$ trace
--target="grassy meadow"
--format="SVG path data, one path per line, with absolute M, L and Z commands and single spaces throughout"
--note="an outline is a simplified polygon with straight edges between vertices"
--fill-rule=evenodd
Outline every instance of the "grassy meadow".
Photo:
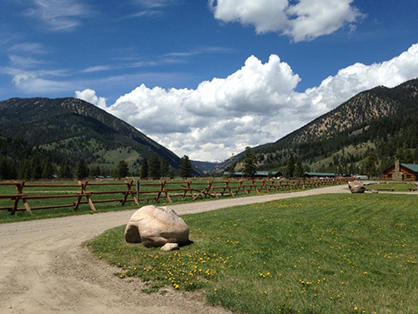
M 374 190 L 372 189 L 379 190 L 384 190 L 393 189 L 394 192 L 409 192 L 411 188 L 416 188 L 416 187 L 415 183 L 397 182 L 393 182 L 389 181 L 384 183 L 379 183 L 368 185 L 365 187 L 369 190 Z
M 139 244 L 129 244 L 124 241 L 124 226 L 109 230 L 86 244 L 97 256 L 120 268 L 117 274 L 123 281 L 136 276 L 149 283 L 144 292 L 164 292 L 165 287 L 181 290 L 201 290 L 210 304 L 223 306 L 236 312 L 253 313 L 418 313 L 418 198 L 412 195 L 340 194 L 291 199 L 247 206 L 236 207 L 183 217 L 190 228 L 190 239 L 195 243 L 181 248 L 178 252 L 164 253 L 157 249 L 148 249 Z

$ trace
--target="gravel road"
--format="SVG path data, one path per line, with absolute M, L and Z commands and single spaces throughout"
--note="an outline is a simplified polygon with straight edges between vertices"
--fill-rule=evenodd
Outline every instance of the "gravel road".
M 118 270 L 96 259 L 84 248 L 80 246 L 83 242 L 92 238 L 108 229 L 127 223 L 134 210 L 114 212 L 40 220 L 0 225 L 0 313 L 34 313 L 38 314 L 61 313 L 101 313 L 145 313 L 149 314 L 192 313 L 229 313 L 224 309 L 206 305 L 202 294 L 170 291 L 165 296 L 155 293 L 150 295 L 140 292 L 144 287 L 140 280 L 130 283 L 119 279 L 112 274 Z M 349 193 L 348 189 L 346 185 L 291 193 L 287 193 L 184 204 L 170 206 L 181 215 L 209 211 L 233 206 L 251 204 L 296 197 L 333 193 Z

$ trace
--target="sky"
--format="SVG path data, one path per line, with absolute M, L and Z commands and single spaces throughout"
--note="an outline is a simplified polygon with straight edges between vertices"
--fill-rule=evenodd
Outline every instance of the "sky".
M 88 0 L 0 0 L 0 100 L 16 97 L 76 97 L 87 101 L 126 121 L 180 156 L 186 155 L 195 160 L 207 161 L 224 160 L 250 147 L 275 141 L 341 104 L 361 91 L 381 85 L 391 87 L 418 76 L 418 1 L 414 0 L 256 0 L 128 0 L 110 1 Z

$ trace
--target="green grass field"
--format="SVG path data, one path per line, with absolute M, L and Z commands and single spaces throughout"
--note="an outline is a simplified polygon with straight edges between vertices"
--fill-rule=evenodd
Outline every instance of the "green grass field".
M 392 189 L 396 192 L 409 192 L 410 188 L 414 188 L 417 186 L 413 183 L 397 182 L 390 182 L 386 183 L 379 183 L 365 186 L 368 190 L 372 190 L 374 189 L 378 190 L 382 189 L 383 190 Z
M 45 209 L 33 211 L 33 216 L 24 211 L 17 212 L 13 217 L 7 210 L 0 210 L 0 223 L 15 222 L 20 221 L 76 215 L 89 214 L 95 213 L 90 210 L 89 205 L 83 204 L 76 211 L 72 208 Z M 40 188 L 24 188 L 24 194 L 33 195 L 59 195 L 80 192 L 80 188 L 76 187 L 72 188 L 53 188 L 44 187 Z M 110 203 L 99 203 L 95 205 L 98 212 L 124 210 L 138 208 L 133 202 L 129 202 L 122 207 L 120 202 L 112 202 Z M 31 207 L 50 205 L 54 205 L 71 204 L 77 199 L 75 198 L 55 199 L 27 200 Z M 167 198 L 163 195 L 158 202 L 151 199 L 157 194 L 145 194 L 140 196 L 142 198 L 150 198 L 150 200 L 140 202 L 141 206 L 148 204 L 157 204 L 164 205 L 169 204 Z M 91 186 L 87 185 L 87 191 L 105 191 L 126 190 L 126 186 Z M 141 191 L 149 191 L 158 190 L 160 187 L 152 186 L 146 186 L 143 184 L 156 184 L 159 180 L 147 180 L 142 182 Z M 122 198 L 122 194 L 115 194 L 113 195 L 94 195 L 92 198 L 93 202 L 99 200 Z M 0 194 L 7 195 L 16 194 L 16 186 L 0 186 Z M 29 184 L 36 183 L 47 184 L 76 184 L 75 181 L 68 182 L 60 181 L 50 181 L 48 182 L 26 182 Z M 191 202 L 192 198 L 189 194 L 186 198 L 178 197 L 172 197 L 173 203 L 187 202 Z M 0 207 L 12 206 L 14 200 L 8 199 L 0 199 Z M 199 198 L 195 201 L 202 201 L 215 199 L 212 197 L 208 196 Z M 167 186 L 167 188 L 180 188 L 185 183 L 178 183 L 178 184 Z M 207 183 L 207 179 L 194 179 L 193 182 L 198 183 Z M 125 181 L 105 180 L 100 183 L 115 182 L 119 183 Z M 248 195 L 241 191 L 236 197 L 243 197 Z M 258 195 L 254 188 L 248 196 Z M 198 189 L 203 189 L 206 185 L 192 186 Z M 231 187 L 236 187 L 238 182 L 231 183 Z M 224 181 L 220 177 L 215 182 Z M 174 191 L 169 194 L 178 193 L 181 191 Z M 175 182 L 180 182 L 182 179 L 176 179 Z M 217 187 L 225 185 L 218 183 Z M 21 202 L 18 207 L 24 207 Z M 217 189 L 217 194 L 222 190 Z M 281 192 L 291 192 L 289 191 L 278 191 Z M 265 189 L 262 193 L 266 193 Z M 129 200 L 133 199 L 129 196 Z
M 340 194 L 291 199 L 255 205 L 231 208 L 183 217 L 191 229 L 190 238 L 194 243 L 174 253 L 163 253 L 157 249 L 147 249 L 140 245 L 127 244 L 124 240 L 124 226 L 110 230 L 86 244 L 98 257 L 120 267 L 117 275 L 125 280 L 131 277 L 138 277 L 148 282 L 149 286 L 143 292 L 164 291 L 164 285 L 181 290 L 202 290 L 210 304 L 220 305 L 237 312 L 252 313 L 418 313 L 418 209 L 416 196 L 364 194 L 360 195 Z

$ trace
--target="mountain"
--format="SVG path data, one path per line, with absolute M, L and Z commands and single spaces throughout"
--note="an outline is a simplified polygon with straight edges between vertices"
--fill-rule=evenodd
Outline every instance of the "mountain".
M 210 162 L 198 161 L 194 161 L 192 160 L 191 162 L 193 166 L 200 170 L 203 173 L 210 173 L 213 168 L 220 164 L 217 162 Z
M 321 116 L 308 124 L 275 142 L 262 145 L 253 149 L 257 156 L 259 169 L 263 170 L 283 169 L 291 153 L 300 158 L 306 169 L 314 171 L 339 171 L 348 173 L 350 169 L 360 171 L 364 160 L 371 150 L 377 157 L 381 169 L 391 165 L 396 154 L 405 161 L 418 162 L 418 94 L 418 78 L 404 83 L 394 88 L 378 87 L 360 93 L 331 111 Z M 228 160 L 215 170 L 222 171 L 232 162 Z M 243 156 L 243 152 L 235 157 L 238 162 Z
M 82 100 L 73 98 L 50 99 L 46 98 L 36 98 L 26 99 L 15 98 L 0 102 L 0 153 L 18 159 L 35 152 L 44 157 L 49 157 L 54 163 L 59 164 L 68 159 L 74 163 L 80 158 L 84 158 L 88 164 L 109 169 L 115 168 L 120 160 L 124 160 L 130 165 L 131 169 L 138 169 L 142 158 L 149 158 L 152 154 L 157 153 L 159 157 L 167 159 L 172 168 L 178 169 L 180 158 L 168 149 L 157 143 L 130 125 L 99 108 Z

